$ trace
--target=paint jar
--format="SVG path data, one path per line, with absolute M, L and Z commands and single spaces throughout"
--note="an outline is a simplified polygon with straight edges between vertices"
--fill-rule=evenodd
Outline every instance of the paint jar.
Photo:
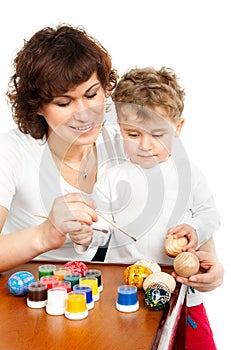
M 133 312 L 138 310 L 139 308 L 139 303 L 137 293 L 137 287 L 133 285 L 122 285 L 118 287 L 118 298 L 116 304 L 117 311 L 118 310 L 124 312 Z
M 52 275 L 48 276 L 50 275 L 46 276 L 42 276 L 40 279 L 40 283 L 47 286 L 47 290 L 51 289 L 52 287 L 53 289 L 53 283 L 58 282 L 59 280 L 57 276 Z
M 41 308 L 46 306 L 47 300 L 47 286 L 42 284 L 39 282 L 33 282 L 28 286 L 27 305 L 31 308 Z
M 81 277 L 79 280 L 79 286 L 90 286 L 92 289 L 92 293 L 93 299 L 94 301 L 98 301 L 100 297 L 98 289 L 98 279 L 95 277 Z
M 54 271 L 54 276 L 57 276 L 60 281 L 64 280 L 64 276 L 72 273 L 70 269 L 62 267 L 60 268 L 56 268 Z
M 77 273 L 72 273 L 70 274 L 64 275 L 64 281 L 69 281 L 71 284 L 72 291 L 74 286 L 74 285 L 78 285 L 79 281 L 79 280 L 82 276 L 81 274 Z
M 84 273 L 84 276 L 87 277 L 96 277 L 98 281 L 98 289 L 100 293 L 103 289 L 103 287 L 101 275 L 101 271 L 97 269 L 90 269 Z
M 94 306 L 94 302 L 92 294 L 92 288 L 89 286 L 84 286 L 74 285 L 73 288 L 73 292 L 78 292 L 80 291 L 85 292 L 86 296 L 86 301 L 88 310 L 92 309 Z
M 63 281 L 65 280 L 61 281 L 55 281 L 53 284 L 53 288 L 60 288 L 58 287 L 65 288 L 67 291 L 67 293 L 71 292 L 71 282 L 67 281 Z
M 64 288 L 59 287 L 61 288 L 53 288 L 47 291 L 47 301 L 46 308 L 46 312 L 51 315 L 61 315 L 65 313 L 66 301 L 67 294 L 67 290 Z
M 38 267 L 39 279 L 43 276 L 52 275 L 53 275 L 53 273 L 56 268 L 56 266 L 52 264 L 43 264 L 45 265 L 41 265 Z
M 86 301 L 86 296 L 85 292 L 79 291 L 74 291 L 76 292 L 72 292 L 68 293 L 66 301 L 65 316 L 70 319 L 75 320 L 77 320 L 85 318 L 88 316 L 88 311 Z

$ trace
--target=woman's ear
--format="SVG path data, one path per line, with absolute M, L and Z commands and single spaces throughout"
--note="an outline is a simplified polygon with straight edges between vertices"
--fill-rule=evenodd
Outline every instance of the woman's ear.
M 175 137 L 179 137 L 181 132 L 181 130 L 184 124 L 185 121 L 182 117 L 178 123 L 176 127 L 175 136 Z
M 41 107 L 37 110 L 36 114 L 40 116 L 44 117 L 43 108 Z

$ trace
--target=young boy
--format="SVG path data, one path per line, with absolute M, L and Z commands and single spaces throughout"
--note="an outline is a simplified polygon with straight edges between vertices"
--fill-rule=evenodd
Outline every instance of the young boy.
M 185 120 L 181 117 L 184 106 L 184 91 L 180 86 L 174 72 L 170 69 L 163 68 L 158 71 L 150 67 L 142 69 L 133 69 L 124 75 L 120 81 L 113 95 L 117 113 L 118 121 L 123 139 L 125 151 L 128 157 L 127 161 L 110 169 L 104 176 L 98 179 L 94 192 L 98 210 L 113 219 L 115 223 L 136 238 L 136 242 L 132 241 L 128 236 L 121 234 L 118 230 L 111 235 L 110 243 L 105 260 L 127 263 L 131 263 L 141 258 L 142 254 L 148 259 L 154 259 L 162 263 L 171 263 L 172 259 L 167 257 L 163 249 L 166 233 L 179 237 L 186 235 L 190 241 L 183 250 L 195 249 L 208 240 L 213 233 L 219 226 L 219 215 L 215 206 L 212 194 L 205 178 L 199 170 L 189 162 L 186 151 L 180 141 L 179 136 Z M 102 245 L 106 238 L 102 235 Z
M 116 229 L 111 230 L 111 234 L 105 258 L 105 262 L 133 263 L 140 259 L 153 260 L 161 264 L 172 264 L 173 259 L 166 255 L 163 248 L 166 235 L 172 235 L 176 237 L 187 236 L 189 241 L 184 250 L 192 248 L 196 249 L 208 240 L 219 226 L 219 215 L 215 206 L 212 194 L 205 178 L 196 166 L 190 163 L 185 150 L 179 138 L 180 133 L 184 123 L 182 116 L 184 105 L 184 91 L 178 83 L 178 79 L 173 70 L 165 68 L 158 70 L 149 67 L 142 69 L 132 69 L 124 75 L 118 84 L 113 95 L 125 151 L 129 159 L 121 164 L 112 168 L 99 178 L 94 190 L 95 200 L 99 211 L 115 222 L 117 226 L 136 238 L 136 242 Z M 187 306 L 201 305 L 200 325 L 196 325 L 192 322 L 187 327 L 197 327 L 194 333 L 188 332 L 187 349 L 195 349 L 202 345 L 206 349 L 216 349 L 206 315 L 202 304 L 201 294 L 194 292 L 187 296 Z M 108 237 L 104 234 L 93 236 L 90 247 L 105 244 Z M 203 332 L 204 325 L 208 328 L 208 333 Z M 202 339 L 198 338 L 202 329 Z

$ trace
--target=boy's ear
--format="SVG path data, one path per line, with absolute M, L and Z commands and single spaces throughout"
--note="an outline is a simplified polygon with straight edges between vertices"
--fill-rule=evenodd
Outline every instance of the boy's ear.
M 181 130 L 184 124 L 185 121 L 182 117 L 178 123 L 176 127 L 175 136 L 175 137 L 179 137 L 181 132 Z

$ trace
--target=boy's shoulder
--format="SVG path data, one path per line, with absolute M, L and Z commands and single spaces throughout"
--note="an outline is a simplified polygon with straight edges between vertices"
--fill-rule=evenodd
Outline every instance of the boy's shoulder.
M 98 182 L 106 184 L 111 184 L 114 188 L 118 182 L 123 181 L 132 183 L 134 182 L 139 183 L 145 177 L 144 173 L 144 169 L 131 162 L 128 160 L 124 160 L 122 163 L 118 164 L 107 169 L 101 175 L 97 181 Z

